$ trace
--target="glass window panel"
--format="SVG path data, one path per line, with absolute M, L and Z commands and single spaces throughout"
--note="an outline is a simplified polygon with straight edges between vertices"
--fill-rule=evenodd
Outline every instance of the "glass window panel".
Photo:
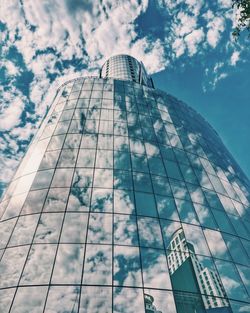
M 134 171 L 143 172 L 148 173 L 149 171 L 147 159 L 148 158 L 144 155 L 137 154 L 131 153 L 132 161 L 132 167 Z
M 156 195 L 155 197 L 156 199 L 156 203 L 159 216 L 161 218 L 169 219 L 178 221 L 179 219 L 178 213 L 176 207 L 175 202 L 173 198 Z
M 172 195 L 169 183 L 167 178 L 165 177 L 152 175 L 151 178 L 152 178 L 153 188 L 155 193 L 157 194 L 166 196 L 166 195 L 170 196 Z
M 56 245 L 48 244 L 41 244 L 37 245 L 33 245 L 29 253 L 28 257 L 21 279 L 21 284 L 24 285 L 45 284 L 49 284 L 52 269 L 54 261 L 56 250 Z
M 140 313 L 144 313 L 145 311 L 142 289 L 130 288 L 123 288 L 117 287 L 115 288 L 114 289 L 114 300 L 113 313 L 122 313 L 124 312 L 129 313 L 133 313 L 135 312 Z
M 61 228 L 63 217 L 63 213 L 43 213 L 40 218 L 34 240 L 34 242 L 39 243 L 57 243 L 58 241 L 59 236 Z
M 168 160 L 168 161 L 165 162 L 165 165 L 168 177 L 176 179 L 181 180 L 183 179 L 180 171 L 176 162 L 173 162 Z
M 68 312 L 72 313 L 76 313 L 78 312 L 78 308 L 79 296 L 80 288 L 76 286 L 56 286 L 50 287 L 50 288 L 44 313 L 64 313 Z
M 154 307 L 155 307 L 156 313 L 158 312 L 167 313 L 176 313 L 175 302 L 174 303 L 173 293 L 169 291 L 158 290 L 150 289 L 145 289 L 144 292 L 144 296 L 146 311 L 150 312 L 153 308 Z
M 245 265 L 249 265 L 249 259 L 238 237 L 229 235 L 227 234 L 223 234 L 223 237 L 225 242 L 234 262 L 239 263 Z
M 205 205 L 207 204 L 207 202 L 203 192 L 201 188 L 197 186 L 187 183 L 187 187 L 190 193 L 191 198 L 193 202 Z
M 86 241 L 86 234 L 87 224 L 88 214 L 84 213 L 79 213 L 75 212 L 71 213 L 67 212 L 64 219 L 62 231 L 60 239 L 61 244 L 62 243 L 82 243 Z
M 232 223 L 237 234 L 242 237 L 249 238 L 249 235 L 244 225 L 239 217 L 234 215 L 228 214 L 228 216 L 231 222 Z
M 112 212 L 113 210 L 113 194 L 112 190 L 108 189 L 103 189 L 95 188 L 97 189 L 93 189 L 92 194 L 91 205 L 91 209 L 92 211 L 101 212 Z
M 55 174 L 53 178 L 52 185 L 50 186 L 55 187 L 69 187 L 71 184 L 73 173 L 73 169 L 56 169 Z
M 180 224 L 179 222 L 175 222 L 168 220 L 162 220 L 161 218 L 160 222 L 164 241 L 166 249 L 170 249 L 170 250 L 174 249 L 181 250 L 186 250 L 181 244 L 181 242 L 185 240 L 184 234 Z M 174 246 L 174 241 L 177 244 L 175 245 Z M 178 248 L 174 247 L 179 244 L 177 247 Z
M 208 203 L 209 203 L 210 207 L 218 209 L 224 211 L 224 209 L 221 203 L 217 194 L 217 193 L 214 192 L 206 189 L 202 189 Z
M 134 196 L 132 191 L 118 190 L 114 190 L 114 212 L 116 213 L 135 214 Z
M 75 109 L 73 119 L 77 119 L 82 121 L 82 122 L 86 120 L 87 116 L 87 111 L 89 111 L 85 108 L 86 109 Z M 79 106 L 78 104 L 77 107 Z M 79 105 L 79 102 L 78 103 Z
M 38 221 L 39 217 L 38 213 L 34 215 L 20 216 L 16 225 L 9 244 L 10 245 L 12 246 L 17 245 L 31 244 Z
M 78 99 L 77 104 L 77 108 L 83 108 L 81 107 L 87 108 L 89 104 L 89 99 L 85 99 L 81 98 L 83 99 Z
M 175 157 L 172 147 L 168 146 L 166 146 L 160 145 L 160 148 L 163 159 L 169 160 L 171 161 L 175 161 Z
M 132 215 L 125 215 L 115 214 L 114 217 L 114 243 L 116 244 L 129 245 L 138 246 L 138 235 L 137 230 L 136 217 Z
M 51 139 L 47 148 L 47 151 L 61 149 L 63 145 L 64 141 L 65 135 L 59 135 L 57 136 L 53 136 Z
M 97 125 L 96 125 L 95 121 L 92 121 L 91 126 L 91 128 L 87 120 L 85 124 L 85 120 L 72 120 L 70 125 L 69 132 L 70 133 L 74 133 L 79 134 L 83 133 L 84 127 L 86 131 L 87 130 L 91 130 L 95 131 Z
M 72 188 L 70 192 L 69 198 L 68 200 L 67 211 L 89 211 L 90 201 L 90 197 L 91 189 L 87 188 Z
M 54 130 L 54 135 L 59 135 L 66 134 L 68 130 L 70 122 L 70 120 L 67 121 L 59 122 L 56 127 L 55 132 Z
M 216 192 L 223 194 L 226 194 L 226 192 L 222 184 L 221 183 L 220 179 L 216 176 L 209 174 L 208 175 L 210 180 Z
M 153 216 L 153 217 L 158 215 L 157 214 L 154 197 L 152 194 L 150 194 L 139 192 L 135 192 L 136 210 L 138 215 Z
M 82 148 L 95 149 L 97 144 L 97 135 L 95 134 L 83 134 L 82 138 L 81 145 L 80 147 Z
M 191 166 L 189 165 L 179 164 L 181 165 L 179 165 L 183 176 L 185 181 L 190 183 L 197 184 L 198 184 L 197 178 L 196 177 L 193 171 Z
M 132 189 L 132 176 L 130 172 L 118 170 L 114 170 L 114 188 L 119 189 Z
M 218 226 L 218 230 L 227 232 L 235 234 L 232 226 L 230 222 L 226 213 L 222 211 L 214 209 L 212 209 L 212 212 L 217 223 L 219 227 Z
M 227 247 L 224 241 L 220 232 L 207 229 L 205 229 L 204 232 L 209 248 L 213 256 L 217 258 L 223 259 L 230 260 L 230 257 L 227 250 Z
M 210 181 L 208 176 L 204 170 L 202 170 L 194 169 L 195 172 L 199 182 L 202 187 L 212 190 L 213 188 L 213 187 Z
M 231 301 L 230 299 L 230 303 L 233 313 L 246 313 L 250 312 L 250 304 L 249 304 L 245 302 L 241 302 Z
M 9 312 L 9 309 L 12 303 L 13 298 L 16 290 L 15 288 L 12 288 L 8 289 L 4 289 L 0 290 L 0 312 Z
M 130 155 L 126 152 L 118 151 L 114 151 L 114 168 L 116 169 L 129 170 L 131 169 L 130 160 Z
M 112 312 L 112 288 L 108 287 L 98 286 L 83 286 L 82 288 L 79 313 L 98 313 L 102 312 L 104 313 L 108 313 Z M 94 297 L 92 296 L 95 295 Z
M 44 200 L 47 194 L 48 189 L 44 189 L 42 190 L 32 191 L 28 193 L 28 195 L 26 199 L 22 210 L 22 214 L 38 213 L 41 212 L 43 206 Z
M 249 281 L 250 273 L 250 267 L 241 265 L 236 265 L 237 268 L 241 278 L 244 285 L 247 290 L 248 294 L 250 294 L 250 279 Z
M 145 149 L 143 141 L 140 140 L 130 139 L 130 148 L 132 153 L 141 154 L 145 154 Z
M 94 167 L 95 158 L 96 152 L 96 150 L 90 149 L 80 149 L 79 151 L 77 163 L 76 167 Z
M 207 246 L 206 242 L 202 229 L 199 227 L 190 225 L 182 224 L 187 243 L 192 245 L 192 247 L 194 251 L 193 252 L 197 254 L 206 255 L 210 256 L 209 250 Z
M 139 231 L 140 245 L 146 247 L 163 249 L 163 243 L 162 239 L 161 230 L 158 219 L 146 217 L 138 217 L 138 227 Z
M 199 223 L 197 216 L 193 206 L 192 202 L 178 199 L 175 199 L 176 205 L 179 213 L 180 219 L 183 222 L 194 224 L 198 225 Z
M 22 247 L 17 247 L 6 249 L 4 254 L 1 260 L 0 267 L 0 276 L 1 278 L 0 283 L 0 287 L 9 287 L 16 286 L 19 280 L 24 263 L 28 252 L 29 246 L 20 246 Z
M 43 170 L 48 169 L 55 168 L 60 152 L 60 150 L 55 150 L 57 151 L 50 151 L 45 153 L 42 160 L 40 165 L 39 170 Z
M 65 142 L 63 148 L 66 149 L 75 149 L 79 148 L 80 143 L 81 139 L 81 135 L 79 134 L 68 134 L 65 140 Z
M 73 187 L 88 188 L 92 186 L 93 174 L 93 169 L 80 168 L 75 170 L 73 181 Z
M 158 144 L 153 143 L 145 142 L 146 153 L 147 153 L 149 159 L 154 159 L 151 157 L 155 156 L 156 157 L 160 157 L 160 151 L 158 146 L 156 145 Z M 162 164 L 161 164 L 162 166 L 164 165 Z
M 17 195 L 13 197 L 11 197 L 7 207 L 2 217 L 3 220 L 13 217 L 18 216 L 22 208 L 23 204 L 24 203 L 27 196 L 27 194 L 26 192 L 19 195 Z
M 49 170 L 45 170 L 37 172 L 37 173 L 31 187 L 32 190 L 46 188 L 48 188 L 52 179 L 52 178 L 54 171 L 55 170 L 51 169 Z
M 190 196 L 185 183 L 183 182 L 170 179 L 169 181 L 170 181 L 171 188 L 175 198 L 184 199 L 191 201 L 190 200 Z
M 141 258 L 143 274 L 144 287 L 148 288 L 152 288 L 171 289 L 171 285 L 169 275 L 167 268 L 168 268 L 167 265 L 166 256 L 164 252 L 160 250 L 144 248 L 141 248 Z
M 113 136 L 111 135 L 107 135 L 99 134 L 98 139 L 98 149 L 108 149 L 108 150 L 113 148 Z
M 113 171 L 108 169 L 95 169 L 94 178 L 94 187 L 111 188 L 113 187 Z
M 133 173 L 133 175 L 134 187 L 136 191 L 152 192 L 152 186 L 151 182 L 150 175 L 145 174 L 141 173 Z
M 69 192 L 69 188 L 50 188 L 44 205 L 43 212 L 52 212 L 63 211 L 65 210 L 66 204 L 68 197 Z
M 63 149 L 61 152 L 61 154 L 58 162 L 57 167 L 74 167 L 76 162 L 78 151 L 77 149 Z
M 135 247 L 115 246 L 114 247 L 114 285 L 125 286 L 142 286 L 142 282 L 141 271 L 140 261 L 139 248 Z
M 162 160 L 159 158 L 151 157 L 153 158 L 148 158 L 148 162 L 150 171 L 151 173 L 157 175 L 166 176 L 166 174 L 164 166 Z
M 100 116 L 100 109 L 99 109 L 95 106 L 93 104 L 93 107 L 90 107 L 87 113 L 87 119 L 99 120 Z
M 112 242 L 112 215 L 110 214 L 96 213 L 91 213 L 89 218 L 88 235 L 88 242 L 93 243 L 102 243 L 111 244 Z
M 54 270 L 53 269 L 52 284 L 80 284 L 81 282 L 82 267 L 84 254 L 84 245 L 74 244 L 60 244 L 57 253 Z
M 245 301 L 249 300 L 249 298 L 243 285 L 240 277 L 236 269 L 234 264 L 229 262 L 219 260 L 215 260 L 215 263 L 217 267 L 219 274 L 228 297 L 233 299 Z
M 193 203 L 194 207 L 201 225 L 206 227 L 215 229 L 217 228 L 217 224 L 216 223 L 209 207 L 207 207 L 203 205 L 195 203 Z
M 88 244 L 86 248 L 86 253 L 84 267 L 83 284 L 90 284 L 110 285 L 112 282 L 112 250 L 111 246 L 103 245 L 92 245 Z
M 17 218 L 15 218 L 13 219 L 7 220 L 1 223 L 0 224 L 0 249 L 5 248 L 11 235 L 17 221 Z M 13 238 L 13 235 L 12 236 Z
M 114 149 L 116 150 L 123 151 L 127 151 L 129 150 L 129 146 L 128 137 L 118 136 L 114 136 Z
M 95 167 L 98 168 L 113 168 L 113 151 L 109 150 L 97 150 L 96 162 Z
M 26 287 L 18 288 L 11 311 L 11 313 L 26 313 L 28 312 L 43 313 L 43 310 L 48 288 L 47 286 L 37 286 L 35 287 Z
M 220 200 L 226 212 L 230 214 L 238 215 L 238 213 L 233 204 L 232 200 L 230 198 L 223 196 L 219 194 L 218 195 Z
M 72 117 L 74 112 L 74 109 L 70 109 L 72 110 L 67 110 L 63 111 L 60 117 L 60 122 L 68 120 L 71 120 Z

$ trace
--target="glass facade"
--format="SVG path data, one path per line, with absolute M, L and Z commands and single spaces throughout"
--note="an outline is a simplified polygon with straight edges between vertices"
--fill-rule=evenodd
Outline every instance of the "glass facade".
M 140 81 L 122 77 L 81 78 L 69 81 L 60 88 L 57 95 L 0 203 L 0 313 L 135 313 L 250 313 L 250 245 L 249 182 L 221 141 L 217 134 L 201 116 L 185 104 L 175 98 Z

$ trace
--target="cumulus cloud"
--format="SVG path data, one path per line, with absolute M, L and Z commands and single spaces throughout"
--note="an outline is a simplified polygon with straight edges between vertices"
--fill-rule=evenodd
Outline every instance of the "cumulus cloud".
M 240 52 L 238 51 L 234 51 L 232 55 L 231 54 L 230 63 L 232 66 L 235 66 L 238 61 L 239 61 L 240 57 Z

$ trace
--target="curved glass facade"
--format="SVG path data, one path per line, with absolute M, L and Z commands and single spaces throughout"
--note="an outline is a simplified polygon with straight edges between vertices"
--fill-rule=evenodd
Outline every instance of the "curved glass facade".
M 198 113 L 175 98 L 163 92 L 132 81 L 109 78 L 85 78 L 69 81 L 59 89 L 58 94 L 0 203 L 0 313 L 112 313 L 250 313 L 250 241 L 249 182 L 224 146 L 217 134 Z

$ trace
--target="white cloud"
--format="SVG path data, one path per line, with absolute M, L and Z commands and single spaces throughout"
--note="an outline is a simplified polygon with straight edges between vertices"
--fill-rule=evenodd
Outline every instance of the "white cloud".
M 192 32 L 185 37 L 185 40 L 190 57 L 191 56 L 193 55 L 197 52 L 198 46 L 202 41 L 204 38 L 204 33 L 202 28 L 194 30 Z
M 219 16 L 211 18 L 207 25 L 208 29 L 207 36 L 207 40 L 210 46 L 214 48 L 216 47 L 221 38 L 222 32 L 224 31 L 225 27 L 224 22 L 225 24 L 224 18 L 222 17 L 217 17 Z
M 230 0 L 218 0 L 218 5 L 222 8 L 231 8 L 232 6 L 232 1 Z
M 232 55 L 231 56 L 230 61 L 230 65 L 235 66 L 238 61 L 239 61 L 240 57 L 240 52 L 238 51 L 234 51 Z
M 12 76 L 16 76 L 19 72 L 20 69 L 12 62 L 8 60 L 4 60 L 4 63 L 2 60 L 1 65 L 2 66 L 4 66 L 6 68 L 8 75 Z
M 1 93 L 1 101 L 0 124 L 0 130 L 4 131 L 12 129 L 13 127 L 18 125 L 20 122 L 21 115 L 23 111 L 25 104 L 26 99 L 21 92 L 14 87 L 12 87 L 11 90 L 7 91 Z

